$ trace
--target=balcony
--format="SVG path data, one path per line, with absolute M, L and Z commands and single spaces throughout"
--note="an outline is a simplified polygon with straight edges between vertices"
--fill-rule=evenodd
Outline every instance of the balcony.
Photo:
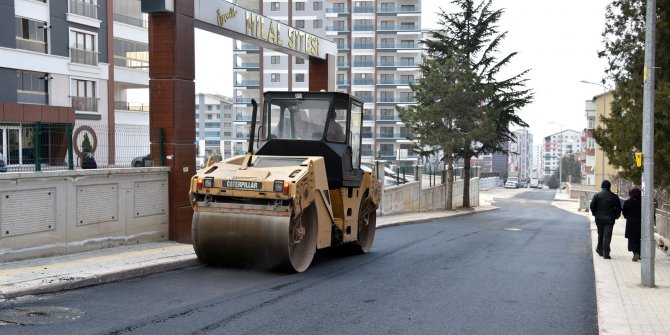
M 94 97 L 84 97 L 72 96 L 71 101 L 72 107 L 74 107 L 76 111 L 89 111 L 98 112 L 98 99 Z
M 363 7 L 354 7 L 354 13 L 374 13 L 374 7 L 370 6 L 367 6 Z
M 348 62 L 337 62 L 337 67 L 340 68 L 349 68 L 349 66 Z
M 250 133 L 236 133 L 235 138 L 238 139 L 248 139 L 250 135 L 248 134 Z
M 379 85 L 401 86 L 407 86 L 413 84 L 414 84 L 418 81 L 415 80 L 378 80 L 377 83 Z
M 34 52 L 43 53 L 47 53 L 47 46 L 45 42 L 37 40 L 17 38 L 16 39 L 16 49 L 26 50 Z
M 420 7 L 416 6 L 403 6 L 399 7 L 391 6 L 393 7 L 384 6 L 378 8 L 377 13 L 420 13 Z
M 378 157 L 382 159 L 389 159 L 393 160 L 396 158 L 396 154 L 395 151 L 389 150 L 381 150 L 383 151 L 378 151 Z
M 364 114 L 363 116 L 363 120 L 366 121 L 372 121 L 374 120 L 374 116 L 371 114 Z
M 98 18 L 97 11 L 98 13 L 98 7 L 97 5 L 87 1 L 75 0 L 69 0 L 69 13 L 75 14 L 83 16 L 94 19 Z
M 398 115 L 377 115 L 377 121 L 386 121 L 395 122 L 402 121 Z
M 251 103 L 252 98 L 236 98 L 235 101 L 235 103 L 239 103 L 246 104 Z
M 372 61 L 354 61 L 353 67 L 372 67 L 374 66 L 374 62 Z
M 235 63 L 233 68 L 236 69 L 258 69 L 260 68 L 260 64 L 258 63 L 247 63 L 243 62 L 243 63 L 236 64 Z
M 337 85 L 340 86 L 347 86 L 349 85 L 349 81 L 347 80 L 337 80 Z
M 349 28 L 345 26 L 327 26 L 326 29 L 327 32 L 348 32 L 349 30 Z
M 332 7 L 330 8 L 326 8 L 326 13 L 333 14 L 339 14 L 350 13 L 350 12 L 349 8 L 336 7 Z
M 145 112 L 149 112 L 150 108 L 149 104 L 137 103 L 132 103 L 124 101 L 114 101 L 114 106 L 115 110 L 134 111 Z
M 414 98 L 400 97 L 378 97 L 380 98 L 376 101 L 379 103 L 416 103 L 416 99 Z
M 371 79 L 354 79 L 353 84 L 356 85 L 373 85 L 374 83 L 375 82 Z
M 376 47 L 379 49 L 422 49 L 415 43 L 381 43 Z
M 373 154 L 372 150 L 361 150 L 361 155 L 364 156 L 372 156 Z
M 243 115 L 236 115 L 235 118 L 236 121 L 251 121 L 251 116 Z
M 338 44 L 337 47 L 338 50 L 349 50 L 349 45 L 347 44 Z
M 357 98 L 362 100 L 363 102 L 370 103 L 374 102 L 374 100 L 372 96 L 356 96 Z
M 400 61 L 396 62 L 390 61 L 382 61 L 378 62 L 377 66 L 380 67 L 415 67 L 417 66 L 416 62 L 413 60 L 411 61 Z
M 374 26 L 372 25 L 354 25 L 354 31 L 374 31 Z
M 234 82 L 234 87 L 256 87 L 260 86 L 260 81 L 258 80 L 238 80 Z
M 361 135 L 361 137 L 365 139 L 369 139 L 373 138 L 372 133 L 370 132 L 362 132 Z
M 98 63 L 98 54 L 96 51 L 84 50 L 85 49 L 70 48 L 70 54 L 71 62 L 74 63 L 92 65 L 96 66 Z
M 384 139 L 398 140 L 399 139 L 407 139 L 407 137 L 411 134 L 407 133 L 379 133 L 377 137 L 377 139 L 383 140 Z
M 419 30 L 417 26 L 415 25 L 382 25 L 378 26 L 378 31 L 417 31 Z
M 148 19 L 129 16 L 119 13 L 114 12 L 113 17 L 114 21 L 143 28 L 148 29 Z
M 355 44 L 354 45 L 354 49 L 372 49 L 374 48 L 374 44 L 370 43 L 357 43 Z

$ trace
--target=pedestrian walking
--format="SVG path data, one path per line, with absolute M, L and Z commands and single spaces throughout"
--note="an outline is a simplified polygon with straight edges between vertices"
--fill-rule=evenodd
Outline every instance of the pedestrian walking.
M 601 184 L 601 191 L 595 194 L 590 204 L 590 210 L 595 219 L 598 235 L 598 242 L 596 248 L 596 252 L 605 259 L 611 259 L 610 252 L 610 246 L 614 224 L 621 214 L 621 203 L 619 197 L 611 191 L 611 184 L 608 180 L 604 180 Z
M 641 229 L 641 190 L 638 188 L 632 188 L 629 192 L 629 198 L 624 202 L 622 210 L 623 215 L 626 219 L 625 236 L 628 240 L 628 250 L 633 252 L 633 256 L 632 261 L 638 261 L 640 257 Z

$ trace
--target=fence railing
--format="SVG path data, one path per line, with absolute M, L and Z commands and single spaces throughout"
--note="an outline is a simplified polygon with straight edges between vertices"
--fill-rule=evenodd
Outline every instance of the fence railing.
M 1 170 L 5 173 L 65 170 L 96 168 L 108 168 L 161 166 L 162 162 L 158 159 L 152 159 L 150 155 L 150 137 L 158 139 L 159 149 L 163 147 L 163 143 L 161 134 L 162 129 L 157 130 L 156 136 L 151 136 L 149 126 L 132 126 L 118 125 L 110 127 L 103 125 L 79 123 L 17 122 L 5 122 L 7 132 L 10 136 L 23 139 L 22 143 L 15 142 L 7 143 L 5 153 L 0 146 L 0 153 L 4 155 L 5 167 Z

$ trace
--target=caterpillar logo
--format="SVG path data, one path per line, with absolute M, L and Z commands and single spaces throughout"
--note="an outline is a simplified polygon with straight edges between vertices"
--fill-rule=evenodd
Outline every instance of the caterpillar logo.
M 239 189 L 258 190 L 262 188 L 262 183 L 258 182 L 248 181 L 226 180 L 224 180 L 222 184 L 223 184 L 223 188 L 230 189 Z

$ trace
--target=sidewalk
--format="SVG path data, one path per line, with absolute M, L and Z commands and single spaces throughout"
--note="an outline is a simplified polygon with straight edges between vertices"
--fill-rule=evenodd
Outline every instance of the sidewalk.
M 595 253 L 595 246 L 597 242 L 597 231 L 593 218 L 589 212 L 578 212 L 578 199 L 569 199 L 567 192 L 557 193 L 553 205 L 565 210 L 585 216 L 589 221 L 591 232 L 593 261 L 595 274 L 599 330 L 599 334 L 670 334 L 670 257 L 658 248 L 655 249 L 655 288 L 641 287 L 641 275 L 640 262 L 632 262 L 632 253 L 627 250 L 627 240 L 624 236 L 625 219 L 621 218 L 615 223 L 611 245 L 611 260 L 606 260 Z
M 6 299 L 29 295 L 48 293 L 143 276 L 199 264 L 192 245 L 173 242 L 161 242 L 103 249 L 88 252 L 5 263 L 0 265 L 0 299 Z M 440 218 L 467 215 L 497 209 L 485 201 L 482 205 L 473 209 L 460 209 L 452 211 L 421 212 L 377 217 L 377 227 L 381 228 L 403 224 L 418 223 Z

